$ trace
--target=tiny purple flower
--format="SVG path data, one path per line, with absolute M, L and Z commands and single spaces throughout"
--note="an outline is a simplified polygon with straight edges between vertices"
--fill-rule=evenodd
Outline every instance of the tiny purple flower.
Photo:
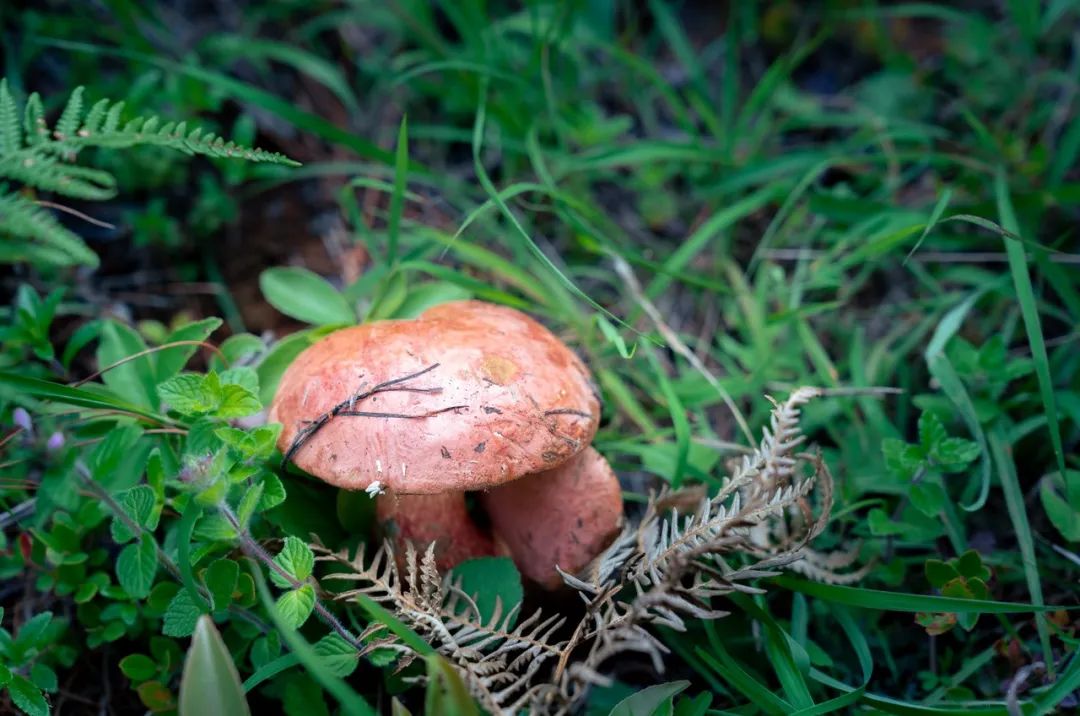
M 33 424 L 32 419 L 28 412 L 23 407 L 16 407 L 13 412 L 13 420 L 15 425 L 32 435 L 33 431 Z
M 65 439 L 63 433 L 59 431 L 54 431 L 48 439 L 46 443 L 46 451 L 53 452 L 60 450 L 65 444 Z

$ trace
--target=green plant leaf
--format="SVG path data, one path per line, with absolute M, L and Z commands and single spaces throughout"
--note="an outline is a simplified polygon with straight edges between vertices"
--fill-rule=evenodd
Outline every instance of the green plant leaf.
M 291 535 L 287 535 L 281 551 L 273 561 L 298 582 L 304 582 L 311 576 L 314 568 L 314 555 L 312 551 L 304 541 Z M 278 586 L 284 588 L 292 588 L 292 584 L 274 571 L 270 570 L 271 580 Z
M 7 685 L 8 692 L 14 704 L 29 716 L 49 716 L 49 706 L 41 690 L 28 679 L 16 673 Z
M 122 673 L 134 682 L 139 682 L 146 681 L 155 677 L 158 670 L 157 664 L 149 657 L 143 654 L 136 653 L 127 656 L 120 660 L 119 665 Z
M 170 408 L 185 415 L 202 415 L 214 411 L 222 401 L 222 394 L 220 386 L 203 375 L 189 373 L 174 376 L 157 386 L 159 398 Z
M 460 580 L 460 587 L 463 592 L 473 598 L 479 612 L 478 619 L 479 623 L 488 624 L 495 612 L 497 602 L 502 618 L 520 604 L 523 598 L 523 590 L 520 574 L 512 560 L 506 557 L 481 557 L 464 561 L 451 570 L 451 580 L 455 581 Z M 466 605 L 461 603 L 460 608 L 465 609 Z
M 480 716 L 480 712 L 458 672 L 446 659 L 436 654 L 431 654 L 424 658 L 427 664 L 427 686 L 425 698 L 425 713 L 449 716 Z
M 198 620 L 185 661 L 179 689 L 179 716 L 207 716 L 211 714 L 226 714 L 240 716 L 251 715 L 237 670 L 229 651 L 209 616 L 203 615 Z
M 260 276 L 260 287 L 268 302 L 284 314 L 301 321 L 315 325 L 350 324 L 357 322 L 355 312 L 342 295 L 324 279 L 309 270 L 297 267 L 279 267 L 265 270 Z
M 154 539 L 151 534 L 144 534 L 137 543 L 126 546 L 121 552 L 117 561 L 116 572 L 121 587 L 133 598 L 142 599 L 149 595 L 158 566 L 156 550 Z
M 978 444 L 972 441 L 955 437 L 948 437 L 936 443 L 930 452 L 930 456 L 941 470 L 949 472 L 960 472 L 964 470 L 980 456 L 980 449 Z
M 298 588 L 286 592 L 279 597 L 276 603 L 276 608 L 283 621 L 295 630 L 305 623 L 312 613 L 315 602 L 315 595 L 314 588 L 308 583 Z
M 1040 483 L 1040 497 L 1044 510 L 1051 522 L 1064 538 L 1072 542 L 1080 541 L 1080 511 L 1070 505 L 1062 495 L 1060 476 L 1055 475 L 1044 478 Z M 1073 470 L 1067 470 L 1067 479 L 1080 481 L 1080 472 Z
M 196 624 L 202 612 L 196 604 L 189 591 L 185 589 L 178 592 L 169 603 L 163 618 L 163 632 L 166 636 L 181 637 L 189 636 L 194 632 Z
M 159 514 L 155 509 L 156 505 L 156 497 L 152 488 L 145 485 L 140 485 L 125 491 L 119 501 L 125 513 L 134 523 L 151 531 L 156 528 Z M 111 526 L 111 535 L 114 541 L 120 544 L 127 542 L 136 536 L 121 519 L 114 517 Z
M 336 633 L 331 633 L 321 639 L 312 646 L 314 650 L 330 673 L 340 677 L 345 677 L 351 675 L 359 664 L 360 654 L 357 650 Z
M 236 384 L 227 384 L 222 387 L 222 400 L 214 412 L 215 416 L 224 419 L 230 419 L 248 416 L 258 412 L 263 408 L 256 394 L 241 386 Z
M 673 699 L 690 685 L 690 681 L 674 681 L 648 687 L 622 700 L 610 711 L 609 716 L 670 716 L 673 712 Z
M 215 611 L 226 609 L 232 601 L 232 597 L 236 587 L 239 575 L 239 565 L 232 559 L 220 559 L 210 564 L 203 575 L 203 580 L 211 596 L 212 606 Z

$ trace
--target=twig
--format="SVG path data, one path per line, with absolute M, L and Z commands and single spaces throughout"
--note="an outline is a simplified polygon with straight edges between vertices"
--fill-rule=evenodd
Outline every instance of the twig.
M 285 468 L 299 450 L 305 444 L 332 419 L 339 416 L 356 417 L 372 417 L 418 419 L 432 416 L 441 413 L 461 409 L 468 406 L 452 406 L 416 415 L 355 411 L 355 404 L 376 394 L 384 392 L 413 392 L 431 394 L 441 393 L 442 387 L 422 388 L 398 387 L 402 383 L 424 375 L 437 368 L 440 364 L 435 363 L 419 371 L 397 378 L 380 383 L 367 390 L 362 389 L 350 397 L 340 402 L 329 411 L 307 422 L 306 426 L 298 432 L 282 459 L 281 468 Z

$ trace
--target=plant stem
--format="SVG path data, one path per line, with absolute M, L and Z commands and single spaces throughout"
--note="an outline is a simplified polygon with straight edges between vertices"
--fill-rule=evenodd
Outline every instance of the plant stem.
M 223 502 L 217 506 L 221 513 L 234 529 L 239 537 L 242 549 L 251 557 L 265 566 L 287 582 L 295 589 L 302 587 L 304 583 L 296 579 L 279 565 L 274 560 L 240 523 L 236 515 L 228 505 Z M 358 651 L 364 651 L 364 644 L 351 633 L 326 607 L 316 594 L 314 604 L 314 610 L 331 629 Z

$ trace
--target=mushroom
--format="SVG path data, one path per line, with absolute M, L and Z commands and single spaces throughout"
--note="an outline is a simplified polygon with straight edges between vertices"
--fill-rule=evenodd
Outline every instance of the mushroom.
M 460 301 L 438 305 L 413 320 L 378 321 L 337 331 L 306 349 L 285 371 L 269 412 L 269 420 L 284 423 L 279 445 L 286 458 L 313 475 L 340 488 L 378 492 L 377 514 L 395 542 L 436 543 L 436 554 L 443 569 L 472 556 L 508 551 L 527 577 L 549 586 L 557 586 L 556 560 L 564 571 L 577 571 L 601 550 L 621 524 L 622 512 L 617 479 L 596 451 L 585 451 L 598 426 L 600 404 L 588 372 L 578 357 L 545 327 L 515 309 L 477 301 Z M 491 535 L 468 517 L 465 492 L 479 492 L 495 534 Z M 539 522 L 527 529 L 526 514 Z

